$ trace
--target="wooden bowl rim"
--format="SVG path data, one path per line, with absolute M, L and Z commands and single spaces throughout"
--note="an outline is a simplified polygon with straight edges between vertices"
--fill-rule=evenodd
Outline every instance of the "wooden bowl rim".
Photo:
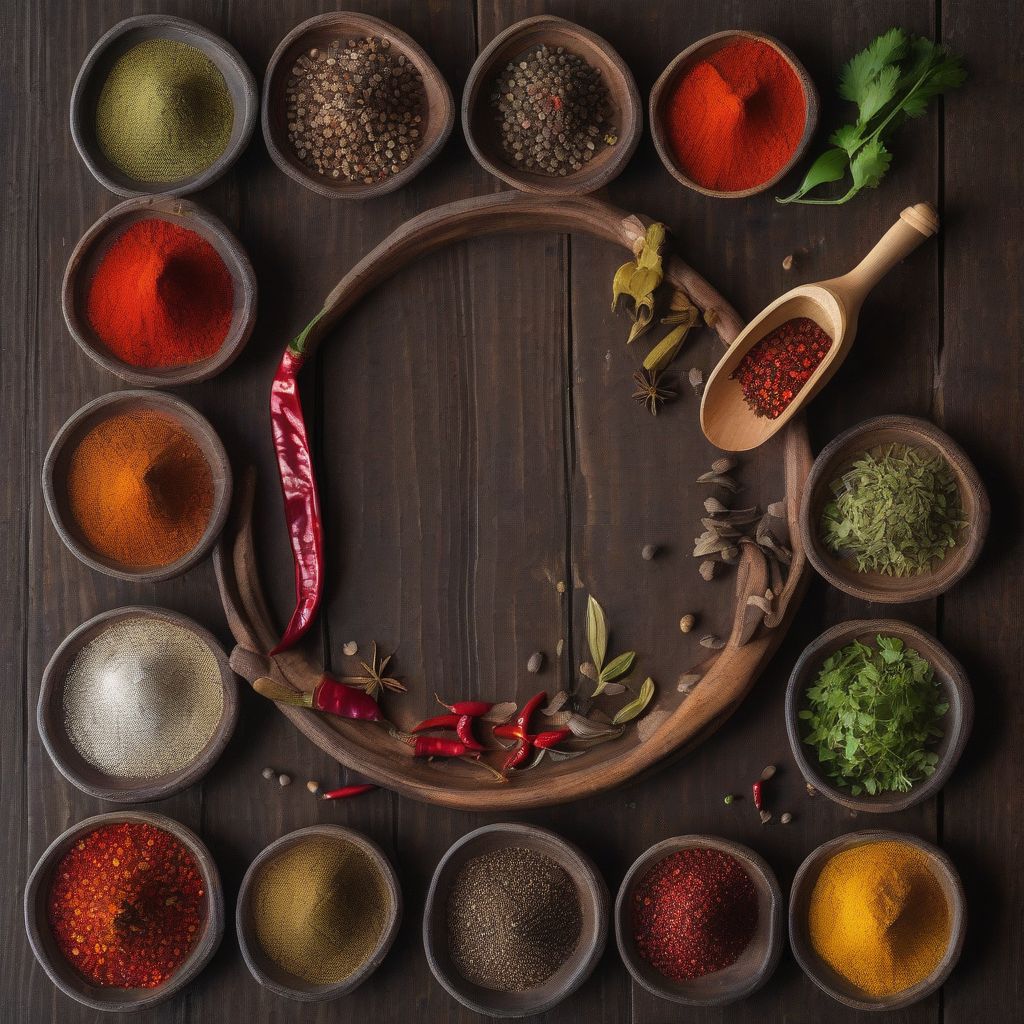
M 606 883 L 594 863 L 579 847 L 552 830 L 522 822 L 498 822 L 477 828 L 458 839 L 445 852 L 434 870 L 424 906 L 422 934 L 425 953 L 431 972 L 444 989 L 462 1005 L 478 1013 L 488 1016 L 509 1019 L 544 1013 L 556 1006 L 580 988 L 593 972 L 603 953 L 607 941 L 609 893 Z M 451 974 L 444 968 L 435 951 L 434 924 L 445 912 L 444 894 L 440 890 L 442 882 L 446 882 L 449 865 L 486 837 L 496 835 L 507 838 L 508 842 L 500 845 L 511 847 L 521 843 L 539 845 L 565 870 L 576 886 L 581 905 L 588 904 L 594 915 L 594 927 L 589 935 L 582 930 L 579 944 L 567 963 L 577 961 L 561 988 L 542 1001 L 529 1001 L 530 995 L 541 990 L 535 989 L 520 993 L 500 993 L 519 997 L 523 1002 L 516 1009 L 506 1009 L 482 1002 L 467 991 L 467 982 L 456 974 Z M 447 930 L 443 922 L 436 927 L 439 934 L 447 935 Z M 473 984 L 473 990 L 488 991 Z
M 677 182 L 707 197 L 731 199 L 743 199 L 760 193 L 772 187 L 788 174 L 803 157 L 817 128 L 820 103 L 816 86 L 803 65 L 790 48 L 770 35 L 746 30 L 725 30 L 701 38 L 684 49 L 670 62 L 655 82 L 650 94 L 648 108 L 652 139 L 661 162 Z M 686 175 L 678 165 L 667 141 L 659 109 L 663 99 L 669 88 L 688 66 L 700 58 L 708 47 L 713 45 L 712 53 L 723 48 L 733 39 L 752 39 L 770 46 L 778 52 L 793 70 L 801 86 L 805 101 L 806 113 L 802 135 L 792 155 L 776 174 L 761 184 L 737 191 L 722 191 L 705 188 Z
M 255 126 L 258 103 L 255 80 L 250 70 L 236 49 L 222 37 L 190 19 L 155 13 L 134 16 L 120 21 L 101 36 L 89 51 L 75 79 L 70 102 L 70 122 L 72 137 L 80 156 L 95 179 L 111 192 L 124 197 L 156 196 L 169 193 L 181 196 L 206 188 L 224 174 L 247 146 Z M 109 173 L 105 164 L 94 157 L 85 141 L 94 129 L 85 126 L 82 106 L 87 85 L 100 60 L 112 44 L 129 33 L 141 29 L 155 29 L 172 27 L 190 38 L 193 45 L 207 53 L 210 48 L 218 50 L 233 75 L 240 94 L 238 100 L 232 93 L 232 102 L 236 116 L 241 118 L 241 127 L 237 136 L 209 167 L 195 175 L 176 182 L 150 184 L 138 182 L 138 187 L 129 187 L 117 180 Z M 228 75 L 218 66 L 226 80 Z
M 96 363 L 134 387 L 174 387 L 206 380 L 220 373 L 238 358 L 252 334 L 257 314 L 257 285 L 255 273 L 247 254 L 238 239 L 220 219 L 197 203 L 172 194 L 134 197 L 114 207 L 94 222 L 77 243 L 66 266 L 61 289 L 62 310 L 68 330 L 81 349 Z M 233 315 L 227 335 L 214 355 L 190 364 L 164 369 L 148 369 L 136 367 L 119 359 L 108 351 L 92 330 L 85 315 L 79 313 L 78 290 L 84 264 L 93 247 L 111 232 L 118 231 L 119 223 L 138 211 L 150 211 L 156 218 L 169 220 L 180 217 L 184 226 L 196 231 L 208 241 L 207 232 L 217 241 L 212 243 L 228 270 L 241 306 Z
M 392 192 L 404 186 L 433 161 L 448 140 L 455 122 L 454 100 L 448 83 L 427 52 L 409 35 L 385 20 L 360 12 L 341 10 L 317 15 L 303 21 L 287 33 L 275 49 L 268 63 L 263 82 L 261 101 L 261 126 L 266 146 L 275 165 L 287 175 L 315 193 L 326 198 L 354 200 L 372 198 Z M 277 97 L 271 95 L 272 84 L 283 56 L 303 36 L 314 30 L 335 25 L 354 26 L 367 35 L 386 38 L 414 63 L 425 84 L 429 81 L 438 93 L 432 101 L 430 89 L 424 88 L 429 119 L 437 118 L 440 129 L 433 141 L 425 143 L 402 170 L 386 179 L 370 185 L 346 182 L 333 185 L 292 161 L 275 137 L 271 124 L 270 105 Z
M 935 795 L 947 782 L 958 764 L 973 726 L 974 708 L 973 693 L 963 667 L 936 638 L 917 626 L 899 620 L 878 618 L 845 621 L 828 629 L 809 644 L 800 655 L 789 678 L 785 699 L 786 728 L 791 751 L 803 778 L 828 799 L 852 810 L 870 813 L 889 813 L 905 810 Z M 803 692 L 822 661 L 824 649 L 837 644 L 844 645 L 856 639 L 880 634 L 895 635 L 916 650 L 928 661 L 950 705 L 947 719 L 949 743 L 932 775 L 914 786 L 905 794 L 895 793 L 855 796 L 837 787 L 825 777 L 802 741 L 797 714 L 802 707 Z M 941 655 L 937 662 L 928 656 L 929 648 Z
M 217 865 L 205 844 L 196 833 L 176 820 L 155 812 L 124 810 L 91 816 L 70 827 L 50 843 L 36 863 L 29 877 L 24 894 L 24 918 L 30 946 L 38 962 L 55 986 L 78 1003 L 99 1011 L 127 1012 L 145 1009 L 167 1000 L 186 986 L 203 970 L 219 946 L 224 933 L 225 915 L 223 889 Z M 45 906 L 40 903 L 48 893 L 42 891 L 51 871 L 77 838 L 102 826 L 126 822 L 147 823 L 172 834 L 190 850 L 203 877 L 206 889 L 207 911 L 202 933 L 191 953 L 170 978 L 154 989 L 118 989 L 93 986 L 77 975 L 70 964 L 60 965 L 47 947 L 50 941 Z M 129 991 L 147 993 L 133 999 L 116 999 L 111 997 Z
M 191 618 L 175 611 L 154 606 L 130 605 L 105 611 L 85 621 L 68 634 L 52 655 L 44 670 L 36 710 L 36 723 L 45 749 L 60 773 L 80 790 L 96 798 L 117 803 L 138 803 L 164 799 L 187 788 L 205 776 L 222 754 L 236 727 L 239 711 L 238 684 L 222 648 L 212 633 Z M 128 786 L 119 788 L 89 781 L 76 766 L 75 761 L 82 758 L 77 752 L 68 757 L 66 751 L 74 749 L 64 729 L 51 728 L 50 706 L 61 703 L 66 672 L 73 658 L 108 626 L 129 618 L 149 618 L 171 623 L 189 631 L 212 653 L 218 665 L 223 693 L 223 708 L 215 730 L 208 742 L 186 767 L 157 777 L 138 780 L 117 780 Z M 97 769 L 92 769 L 97 774 L 114 781 Z
M 748 846 L 719 836 L 707 834 L 690 834 L 665 839 L 648 848 L 630 866 L 619 888 L 614 909 L 616 940 L 621 958 L 634 981 L 659 998 L 690 1006 L 718 1006 L 727 1005 L 748 997 L 767 983 L 776 970 L 782 954 L 784 909 L 781 889 L 776 875 L 765 859 Z M 768 953 L 755 972 L 727 993 L 707 998 L 690 997 L 684 991 L 704 979 L 696 979 L 692 982 L 673 982 L 666 977 L 664 984 L 657 984 L 640 968 L 628 937 L 629 899 L 642 875 L 651 867 L 673 853 L 691 848 L 704 848 L 722 851 L 735 857 L 750 875 L 756 887 L 767 895 L 771 911 L 770 920 L 758 922 L 758 931 L 768 934 Z
M 370 838 L 351 828 L 334 824 L 319 824 L 294 830 L 274 840 L 258 853 L 246 871 L 241 883 L 236 904 L 235 920 L 239 946 L 246 966 L 259 984 L 273 993 L 296 1001 L 308 1003 L 328 1001 L 350 993 L 369 977 L 381 964 L 395 941 L 403 916 L 403 899 L 397 873 L 383 850 Z M 257 875 L 263 866 L 288 849 L 314 838 L 324 838 L 356 846 L 371 859 L 385 881 L 391 898 L 389 919 L 373 952 L 364 964 L 345 979 L 332 985 L 314 986 L 296 977 L 297 985 L 287 985 L 264 968 L 262 961 L 268 959 L 261 951 L 248 916 Z M 288 973 L 278 967 L 279 976 Z
M 46 507 L 52 524 L 65 545 L 81 562 L 108 576 L 132 582 L 160 582 L 180 575 L 201 561 L 209 552 L 224 527 L 230 509 L 232 490 L 232 477 L 229 459 L 220 438 L 208 420 L 192 406 L 177 397 L 161 391 L 125 390 L 103 395 L 87 403 L 70 416 L 54 436 L 44 460 L 42 472 L 42 488 Z M 114 411 L 118 405 L 133 405 L 164 412 L 177 418 L 201 445 L 209 459 L 212 452 L 211 467 L 215 487 L 214 504 L 206 530 L 194 548 L 175 561 L 165 566 L 135 571 L 118 567 L 102 560 L 77 538 L 69 526 L 61 506 L 55 474 L 57 464 L 67 445 L 76 439 L 79 427 L 100 410 Z M 218 494 L 218 475 L 221 481 Z
M 643 117 L 641 98 L 631 71 L 616 50 L 602 37 L 579 24 L 554 15 L 544 14 L 520 20 L 502 31 L 479 53 L 468 75 L 462 95 L 461 116 L 464 134 L 471 153 L 484 170 L 520 191 L 530 194 L 560 196 L 589 194 L 606 185 L 620 174 L 636 150 L 642 133 Z M 524 175 L 499 158 L 490 156 L 481 146 L 472 125 L 473 117 L 484 93 L 483 87 L 493 72 L 497 52 L 515 37 L 541 27 L 556 28 L 576 36 L 586 48 L 599 51 L 620 78 L 617 91 L 608 82 L 609 92 L 620 93 L 623 119 L 614 153 L 602 167 L 589 165 L 562 177 L 552 177 L 550 185 L 536 175 Z
M 871 829 L 841 835 L 815 848 L 802 862 L 796 873 L 790 890 L 789 917 L 790 944 L 795 960 L 814 984 L 833 999 L 851 1008 L 872 1012 L 886 1012 L 909 1007 L 936 991 L 947 979 L 957 964 L 965 941 L 967 916 L 966 899 L 959 873 L 947 854 L 935 845 L 914 835 L 889 830 Z M 946 952 L 932 973 L 916 985 L 892 996 L 876 998 L 854 996 L 835 987 L 837 976 L 818 956 L 811 945 L 807 932 L 804 902 L 809 896 L 824 864 L 832 856 L 847 849 L 876 842 L 897 842 L 915 847 L 926 855 L 947 896 L 951 896 L 950 915 L 950 937 Z M 851 990 L 853 984 L 841 979 Z
M 989 528 L 990 506 L 986 490 L 976 469 L 961 446 L 943 430 L 926 419 L 903 415 L 881 415 L 866 420 L 839 434 L 817 455 L 805 484 L 799 517 L 800 535 L 810 563 L 828 583 L 851 596 L 870 602 L 900 604 L 932 599 L 946 592 L 971 570 L 981 553 Z M 965 530 L 965 536 L 936 569 L 911 577 L 883 577 L 896 583 L 892 589 L 883 589 L 874 583 L 880 574 L 870 572 L 860 573 L 840 561 L 828 552 L 812 519 L 812 511 L 818 491 L 829 484 L 835 469 L 830 468 L 849 447 L 861 453 L 878 446 L 863 440 L 882 430 L 907 435 L 900 443 L 934 448 L 944 458 L 956 477 L 965 511 L 975 511 Z M 952 560 L 957 551 L 963 552 L 957 561 Z

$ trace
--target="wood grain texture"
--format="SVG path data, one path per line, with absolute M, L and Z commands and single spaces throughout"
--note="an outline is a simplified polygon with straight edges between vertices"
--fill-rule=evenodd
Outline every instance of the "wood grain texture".
M 943 797 L 886 818 L 893 828 L 943 842 L 963 876 L 972 916 L 965 955 L 941 995 L 885 1018 L 897 1024 L 1014 1020 L 1024 909 L 1011 855 L 1024 836 L 1020 701 L 1021 537 L 1019 322 L 1021 141 L 1014 132 L 1022 83 L 1020 10 L 1003 0 L 962 4 L 885 0 L 870 5 L 759 0 L 617 3 L 606 0 L 347 0 L 345 5 L 388 20 L 421 42 L 457 95 L 481 46 L 514 21 L 549 10 L 607 37 L 634 72 L 642 97 L 673 56 L 698 37 L 741 25 L 768 32 L 794 49 L 820 88 L 824 109 L 812 153 L 847 109 L 835 100 L 831 79 L 853 51 L 893 25 L 941 37 L 969 59 L 972 81 L 926 117 L 900 129 L 893 169 L 881 186 L 842 208 L 776 207 L 769 194 L 728 203 L 705 199 L 674 184 L 647 138 L 609 192 L 610 202 L 667 220 L 687 257 L 748 317 L 793 284 L 827 278 L 857 261 L 908 203 L 930 198 L 944 217 L 940 243 L 917 252 L 880 284 L 862 310 L 857 348 L 808 417 L 815 449 L 865 417 L 892 412 L 933 417 L 963 444 L 996 499 L 989 547 L 970 576 L 939 601 L 900 607 L 898 615 L 938 634 L 979 685 L 975 734 Z M 574 442 L 573 364 L 586 345 L 587 305 L 604 306 L 611 252 L 553 235 L 484 239 L 436 255 L 346 322 L 346 343 L 324 348 L 316 378 L 305 408 L 318 409 L 318 457 L 340 460 L 324 479 L 331 538 L 329 576 L 361 584 L 333 589 L 318 655 L 357 638 L 413 649 L 419 637 L 459 660 L 458 673 L 498 689 L 501 673 L 530 656 L 506 638 L 526 635 L 551 652 L 568 619 L 552 588 L 508 570 L 526 562 L 571 581 L 563 514 L 577 492 L 584 447 Z M 19 2 L 7 6 L 0 125 L 5 137 L 1 393 L 4 486 L 0 632 L 9 678 L 0 751 L 0 804 L 8 831 L 0 905 L 0 1021 L 94 1023 L 97 1016 L 56 992 L 30 954 L 21 918 L 21 886 L 46 843 L 73 823 L 107 807 L 64 782 L 43 751 L 31 719 L 43 666 L 68 631 L 95 613 L 123 604 L 152 602 L 188 613 L 228 640 L 209 563 L 163 585 L 119 583 L 80 567 L 47 524 L 37 481 L 45 447 L 68 414 L 119 384 L 79 353 L 60 319 L 59 281 L 74 242 L 114 202 L 77 158 L 67 126 L 67 104 L 77 66 L 104 30 L 140 9 L 133 0 Z M 399 871 L 408 905 L 396 944 L 370 982 L 338 1003 L 297 1007 L 257 986 L 243 964 L 231 927 L 213 961 L 183 995 L 137 1017 L 141 1024 L 402 1021 L 480 1024 L 432 981 L 418 928 L 432 870 L 452 841 L 495 816 L 439 810 L 380 792 L 337 806 L 312 800 L 303 781 L 341 782 L 338 768 L 263 701 L 243 692 L 240 725 L 222 758 L 202 783 L 156 806 L 199 832 L 220 866 L 229 908 L 248 863 L 269 840 L 320 820 L 358 827 L 382 846 Z M 442 202 L 497 190 L 456 134 L 408 189 L 361 204 L 329 203 L 282 176 L 256 139 L 229 173 L 198 199 L 231 226 L 252 257 L 261 291 L 260 320 L 242 358 L 217 379 L 179 392 L 211 419 L 236 461 L 259 465 L 257 538 L 272 607 L 282 622 L 293 594 L 264 400 L 276 358 L 338 275 L 407 218 Z M 657 840 L 687 832 L 717 833 L 750 845 L 767 859 L 786 888 L 802 858 L 819 843 L 858 826 L 847 810 L 810 798 L 788 757 L 783 718 L 784 681 L 802 646 L 834 621 L 894 612 L 849 598 L 816 582 L 776 660 L 725 729 L 677 765 L 616 792 L 577 804 L 512 816 L 556 829 L 592 856 L 613 890 L 635 857 Z M 545 1024 L 860 1020 L 814 987 L 787 953 L 767 987 L 731 1008 L 679 1010 L 633 986 L 613 947 L 589 979 Z M 330 8 L 325 0 L 160 0 L 159 9 L 196 20 L 233 43 L 259 79 L 276 44 L 298 22 Z M 723 792 L 742 794 L 766 762 L 780 765 L 770 791 L 771 808 L 795 814 L 791 826 L 761 827 L 748 799 L 723 808 Z M 482 528 L 503 541 L 506 558 L 481 560 L 473 586 L 464 581 Z M 646 563 L 629 551 L 622 571 L 671 575 L 677 559 Z M 296 776 L 287 790 L 260 778 L 265 764 Z M 435 678 L 441 664 L 397 665 L 412 678 Z M 497 379 L 507 384 L 481 406 L 473 388 Z M 384 317 L 396 359 L 372 343 Z M 637 630 L 620 609 L 609 616 L 625 638 Z M 346 474 L 341 463 L 369 450 L 374 456 Z M 551 660 L 543 684 L 555 687 L 559 672 Z

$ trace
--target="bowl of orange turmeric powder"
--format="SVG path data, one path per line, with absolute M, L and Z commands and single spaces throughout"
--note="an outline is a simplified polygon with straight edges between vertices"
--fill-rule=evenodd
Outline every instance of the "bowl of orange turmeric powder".
M 125 580 L 153 582 L 178 576 L 201 560 L 212 547 L 227 518 L 232 488 L 230 465 L 223 445 L 210 423 L 188 404 L 164 392 L 124 391 L 97 398 L 73 414 L 56 435 L 44 460 L 42 484 L 47 511 L 62 541 L 80 561 L 105 574 Z
M 667 66 L 650 91 L 649 114 L 654 145 L 668 172 L 680 183 L 704 195 L 721 198 L 746 198 L 770 188 L 789 172 L 802 157 L 817 126 L 819 106 L 818 92 L 803 66 L 786 46 L 769 36 L 748 31 L 730 30 L 707 36 L 685 49 Z

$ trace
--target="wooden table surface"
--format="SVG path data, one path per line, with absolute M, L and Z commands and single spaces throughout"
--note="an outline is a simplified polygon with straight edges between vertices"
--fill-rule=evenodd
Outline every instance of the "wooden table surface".
M 941 39 L 968 60 L 970 83 L 899 134 L 888 179 L 843 208 L 778 207 L 769 194 L 738 202 L 709 200 L 679 188 L 659 164 L 648 136 L 607 196 L 615 204 L 668 222 L 685 257 L 748 316 L 786 287 L 845 271 L 911 201 L 933 201 L 944 229 L 881 283 L 863 311 L 857 350 L 809 415 L 814 448 L 867 416 L 898 412 L 930 417 L 963 444 L 993 496 L 993 526 L 982 560 L 963 583 L 937 601 L 901 608 L 868 607 L 814 581 L 796 625 L 739 713 L 698 751 L 650 778 L 597 799 L 520 816 L 572 837 L 594 857 L 613 889 L 640 851 L 666 836 L 703 830 L 747 842 L 768 858 L 786 887 L 801 859 L 825 839 L 872 824 L 905 830 L 942 844 L 962 871 L 972 916 L 962 962 L 942 992 L 892 1018 L 908 1022 L 1019 1020 L 1024 899 L 1015 864 L 1024 831 L 1021 675 L 1021 285 L 1024 227 L 1020 106 L 1024 7 L 1011 1 L 891 0 L 866 4 L 770 0 L 640 0 L 352 0 L 347 5 L 389 19 L 426 47 L 458 95 L 476 53 L 504 26 L 544 9 L 578 21 L 610 40 L 634 70 L 643 96 L 671 56 L 699 37 L 729 27 L 761 28 L 788 43 L 804 61 L 824 97 L 823 126 L 835 122 L 834 78 L 843 61 L 892 24 Z M 558 608 L 532 598 L 531 571 L 574 571 L 627 534 L 633 546 L 679 518 L 687 481 L 666 480 L 656 507 L 630 500 L 659 473 L 659 452 L 635 446 L 637 426 L 608 431 L 631 411 L 621 381 L 586 372 L 583 344 L 621 335 L 605 310 L 614 252 L 590 240 L 538 234 L 457 245 L 402 273 L 347 320 L 345 344 L 325 345 L 316 385 L 308 388 L 332 541 L 323 643 L 334 655 L 350 636 L 398 645 L 409 677 L 464 685 L 519 670 L 533 643 L 546 645 Z M 172 583 L 132 587 L 87 570 L 62 547 L 44 512 L 38 476 L 49 439 L 79 405 L 120 385 L 77 350 L 60 317 L 59 282 L 72 247 L 87 227 L 117 201 L 92 179 L 72 146 L 67 114 L 72 80 L 91 43 L 124 16 L 158 10 L 196 19 L 233 43 L 259 77 L 276 43 L 294 24 L 330 6 L 317 0 L 22 2 L 4 8 L 2 304 L 2 643 L 8 675 L 0 747 L 3 889 L 0 895 L 0 1021 L 97 1020 L 53 988 L 31 955 L 22 925 L 22 886 L 50 839 L 81 818 L 110 808 L 66 784 L 45 755 L 34 721 L 41 670 L 63 636 L 84 619 L 118 604 L 154 603 L 192 614 L 228 640 L 209 561 Z M 408 903 L 400 937 L 380 971 L 351 998 L 318 1007 L 293 1004 L 262 991 L 244 968 L 233 933 L 188 993 L 137 1018 L 144 1021 L 472 1021 L 430 977 L 420 942 L 420 913 L 432 868 L 451 841 L 497 816 L 445 812 L 382 792 L 342 807 L 315 803 L 301 785 L 306 778 L 341 779 L 340 771 L 258 698 L 245 692 L 239 730 L 205 782 L 155 807 L 202 833 L 221 867 L 230 904 L 247 863 L 272 838 L 315 821 L 345 821 L 381 842 L 397 863 Z M 968 667 L 978 712 L 965 758 L 939 798 L 883 820 L 854 816 L 821 798 L 808 800 L 787 751 L 782 715 L 785 679 L 802 647 L 826 626 L 851 617 L 890 613 L 934 631 Z M 288 610 L 291 574 L 266 423 L 266 390 L 279 351 L 347 267 L 406 218 L 440 203 L 500 188 L 472 161 L 458 127 L 438 160 L 402 192 L 362 204 L 321 200 L 273 168 L 258 133 L 234 171 L 196 198 L 233 224 L 258 270 L 261 310 L 255 335 L 242 359 L 218 380 L 180 391 L 213 421 L 236 459 L 260 466 L 260 546 L 279 616 Z M 750 1000 L 725 1009 L 677 1009 L 632 984 L 612 944 L 592 979 L 570 1000 L 544 1017 L 548 1022 L 845 1021 L 855 1016 L 819 993 L 787 954 L 773 980 Z M 761 827 L 748 805 L 722 806 L 768 762 L 781 766 L 773 804 L 796 815 L 792 825 Z M 639 562 L 634 549 L 605 563 L 610 603 L 628 608 Z M 298 784 L 283 792 L 259 777 L 264 764 L 292 772 Z

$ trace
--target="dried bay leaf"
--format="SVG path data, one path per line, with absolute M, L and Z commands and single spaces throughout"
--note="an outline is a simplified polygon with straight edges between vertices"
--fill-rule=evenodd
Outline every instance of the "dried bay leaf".
M 595 667 L 599 674 L 603 665 L 607 649 L 608 632 L 605 614 L 599 603 L 592 596 L 588 596 L 587 613 L 587 626 L 588 644 Z

